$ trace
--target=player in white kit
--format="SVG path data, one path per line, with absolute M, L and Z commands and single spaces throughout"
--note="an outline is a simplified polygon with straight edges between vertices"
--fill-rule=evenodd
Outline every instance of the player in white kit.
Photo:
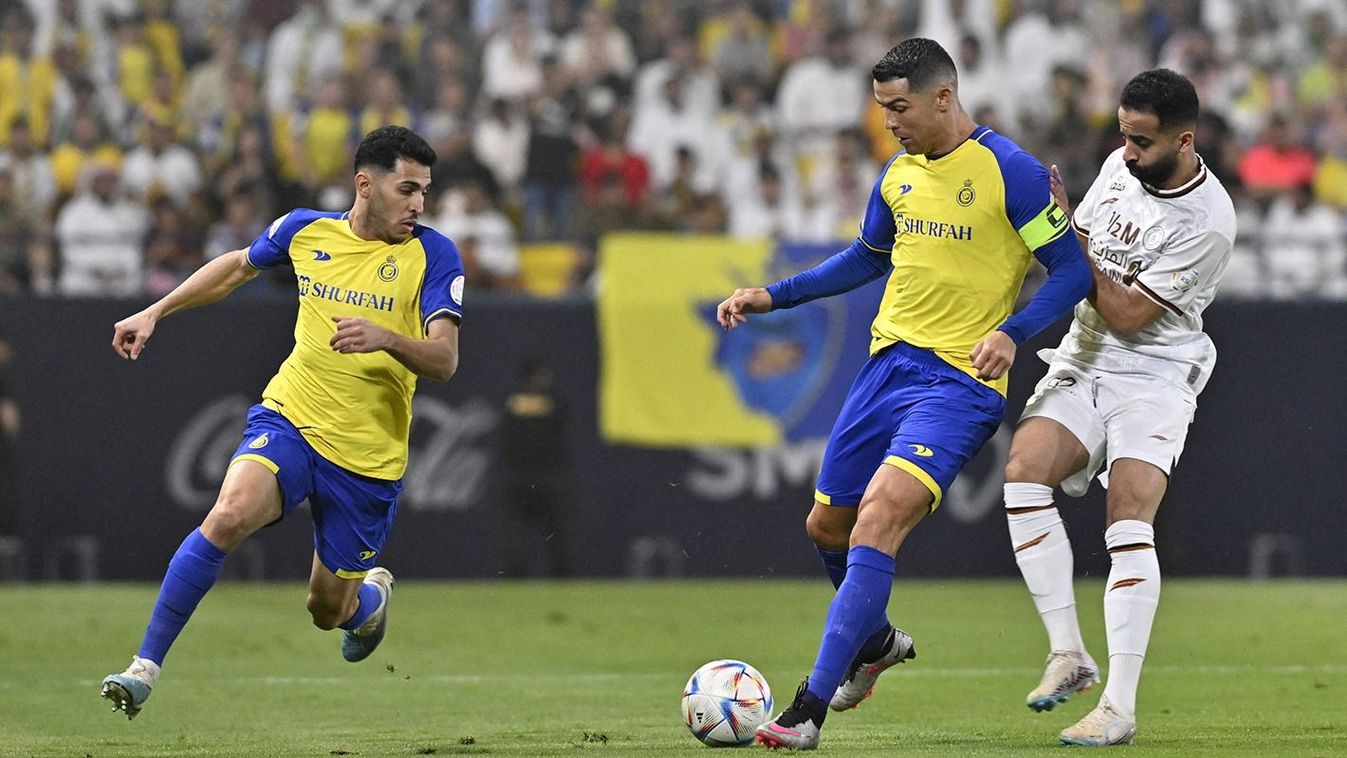
M 1025 407 L 1006 466 L 1005 504 L 1014 554 L 1049 636 L 1050 653 L 1041 683 L 1026 698 L 1029 708 L 1043 712 L 1099 681 L 1099 670 L 1082 641 L 1074 602 L 1072 549 L 1052 495 L 1055 486 L 1072 496 L 1082 496 L 1096 473 L 1107 488 L 1107 527 L 1104 537 L 1112 562 L 1104 599 L 1109 665 L 1107 685 L 1096 709 L 1059 735 L 1063 743 L 1085 745 L 1126 744 L 1134 738 L 1136 689 L 1160 593 L 1160 575 L 1152 524 L 1196 409 L 1196 401 L 1214 366 L 1217 351 L 1202 329 L 1202 312 L 1214 298 L 1235 238 L 1235 214 L 1228 194 L 1197 153 L 1193 142 L 1199 103 L 1192 82 L 1171 70 L 1159 69 L 1140 73 L 1123 88 L 1118 114 L 1124 145 L 1109 156 L 1072 218 L 1092 266 L 1095 289 L 1076 309 L 1070 330 L 1056 349 L 1042 352 L 1050 367 Z M 1054 196 L 1070 212 L 1054 165 Z

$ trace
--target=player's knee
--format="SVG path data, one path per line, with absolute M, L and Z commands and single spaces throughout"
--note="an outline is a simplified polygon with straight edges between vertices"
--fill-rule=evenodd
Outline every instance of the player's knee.
M 230 550 L 252 533 L 255 529 L 246 513 L 221 498 L 207 516 L 201 527 L 202 534 L 213 544 L 226 551 Z
M 335 629 L 350 616 L 343 604 L 339 600 L 327 597 L 316 593 L 310 592 L 307 599 L 306 606 L 316 627 L 325 631 Z
M 1004 474 L 1006 482 L 1013 483 L 1038 482 L 1042 474 L 1034 464 L 1030 457 L 1012 448 L 1006 463 Z
M 825 549 L 838 550 L 844 550 L 848 546 L 853 522 L 850 518 L 844 518 L 830 517 L 815 507 L 806 518 L 806 532 L 811 541 L 816 545 Z

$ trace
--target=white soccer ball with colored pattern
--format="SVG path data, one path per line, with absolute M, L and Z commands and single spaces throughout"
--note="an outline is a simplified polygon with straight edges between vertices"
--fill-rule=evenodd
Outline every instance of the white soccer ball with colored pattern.
M 766 680 L 754 667 L 741 661 L 727 659 L 712 661 L 702 666 L 692 675 L 684 689 L 682 703 L 686 724 L 691 733 L 704 744 L 715 747 L 739 746 L 748 744 L 753 741 L 756 729 L 770 718 L 773 704 L 771 692 Z

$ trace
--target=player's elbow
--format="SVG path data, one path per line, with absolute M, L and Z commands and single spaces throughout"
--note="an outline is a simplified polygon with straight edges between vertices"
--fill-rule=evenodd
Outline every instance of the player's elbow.
M 427 377 L 433 380 L 441 382 L 446 382 L 453 377 L 456 372 L 458 365 L 458 357 L 456 351 L 445 356 L 434 366 L 426 373 Z

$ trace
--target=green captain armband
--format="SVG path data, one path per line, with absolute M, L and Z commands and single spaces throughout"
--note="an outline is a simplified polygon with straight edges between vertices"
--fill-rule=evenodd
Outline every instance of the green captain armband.
M 1067 213 L 1051 200 L 1048 205 L 1036 216 L 1017 230 L 1020 237 L 1031 251 L 1035 250 L 1063 235 L 1070 227 Z

